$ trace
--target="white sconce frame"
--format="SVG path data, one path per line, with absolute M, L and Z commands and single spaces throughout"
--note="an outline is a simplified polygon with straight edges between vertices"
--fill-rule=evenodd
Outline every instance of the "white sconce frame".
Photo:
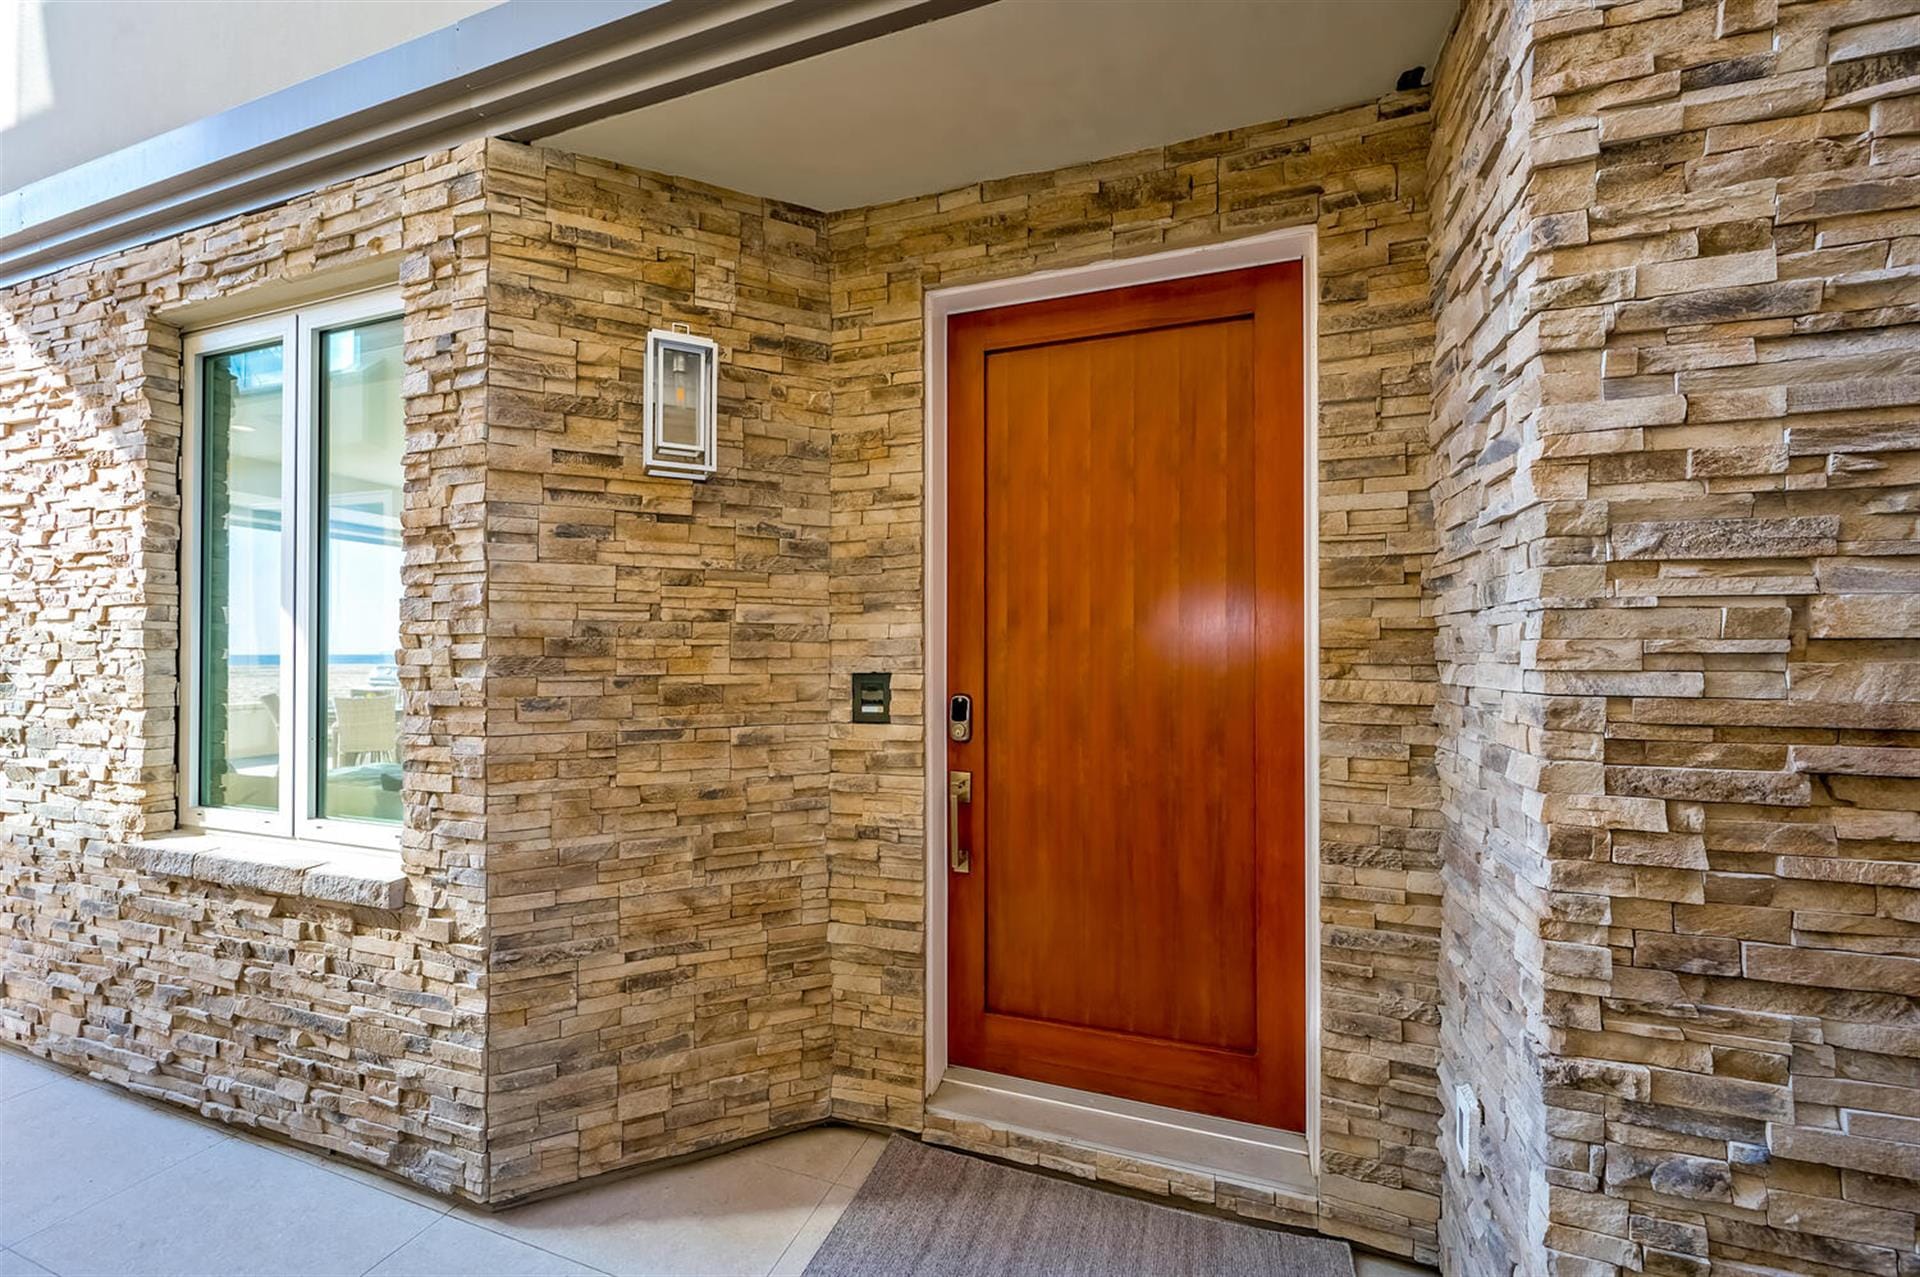
M 670 330 L 652 329 L 648 335 L 645 369 L 645 437 L 644 468 L 649 475 L 704 481 L 717 470 L 717 370 L 720 348 L 713 340 L 691 334 L 682 324 Z M 696 429 L 698 440 L 694 445 L 666 440 L 663 428 L 664 380 L 667 359 L 678 352 L 698 360 L 699 403 Z

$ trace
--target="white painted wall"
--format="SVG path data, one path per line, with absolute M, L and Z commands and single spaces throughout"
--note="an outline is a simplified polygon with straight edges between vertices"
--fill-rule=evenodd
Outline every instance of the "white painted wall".
M 0 0 L 0 191 L 9 191 L 74 165 L 277 90 L 455 22 L 499 0 Z

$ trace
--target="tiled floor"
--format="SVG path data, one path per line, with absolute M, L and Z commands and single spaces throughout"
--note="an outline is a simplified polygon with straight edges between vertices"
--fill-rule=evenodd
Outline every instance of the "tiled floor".
M 796 1274 L 802 1271 L 878 1157 L 884 1138 L 849 1128 L 823 1127 L 496 1214 L 456 1206 L 344 1163 L 245 1137 L 71 1076 L 13 1050 L 0 1050 L 0 1277 L 127 1275 L 342 1275 L 488 1277 L 594 1274 Z M 1391 1277 L 1406 1270 L 1362 1259 L 1359 1277 Z
M 239 1135 L 72 1076 L 12 1050 L 0 1050 L 0 1276 L 219 1274 L 521 1275 L 683 1273 L 800 1273 L 876 1159 L 884 1138 L 845 1127 L 817 1128 L 699 1162 L 669 1168 L 492 1215 L 449 1203 L 345 1163 Z

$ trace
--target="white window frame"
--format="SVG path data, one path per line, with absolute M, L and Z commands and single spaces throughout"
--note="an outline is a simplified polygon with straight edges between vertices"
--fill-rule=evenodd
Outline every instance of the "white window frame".
M 182 535 L 180 574 L 182 604 L 178 723 L 180 747 L 176 786 L 181 827 L 398 851 L 400 824 L 317 816 L 319 753 L 315 656 L 321 585 L 317 571 L 321 551 L 316 500 L 320 490 L 318 416 L 326 332 L 403 315 L 399 290 L 383 289 L 190 333 L 183 341 Z M 204 536 L 203 475 L 205 452 L 201 370 L 205 358 L 277 341 L 283 348 L 282 484 L 283 536 L 281 572 L 280 649 L 282 653 L 279 792 L 276 811 L 210 806 L 199 802 L 201 617 Z

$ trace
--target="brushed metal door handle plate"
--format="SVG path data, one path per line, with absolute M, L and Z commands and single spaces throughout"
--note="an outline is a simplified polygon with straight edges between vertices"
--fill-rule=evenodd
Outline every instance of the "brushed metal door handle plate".
M 962 874 L 971 872 L 970 853 L 963 843 L 960 826 L 962 804 L 972 804 L 972 774 L 965 771 L 949 771 L 948 843 L 950 870 Z

